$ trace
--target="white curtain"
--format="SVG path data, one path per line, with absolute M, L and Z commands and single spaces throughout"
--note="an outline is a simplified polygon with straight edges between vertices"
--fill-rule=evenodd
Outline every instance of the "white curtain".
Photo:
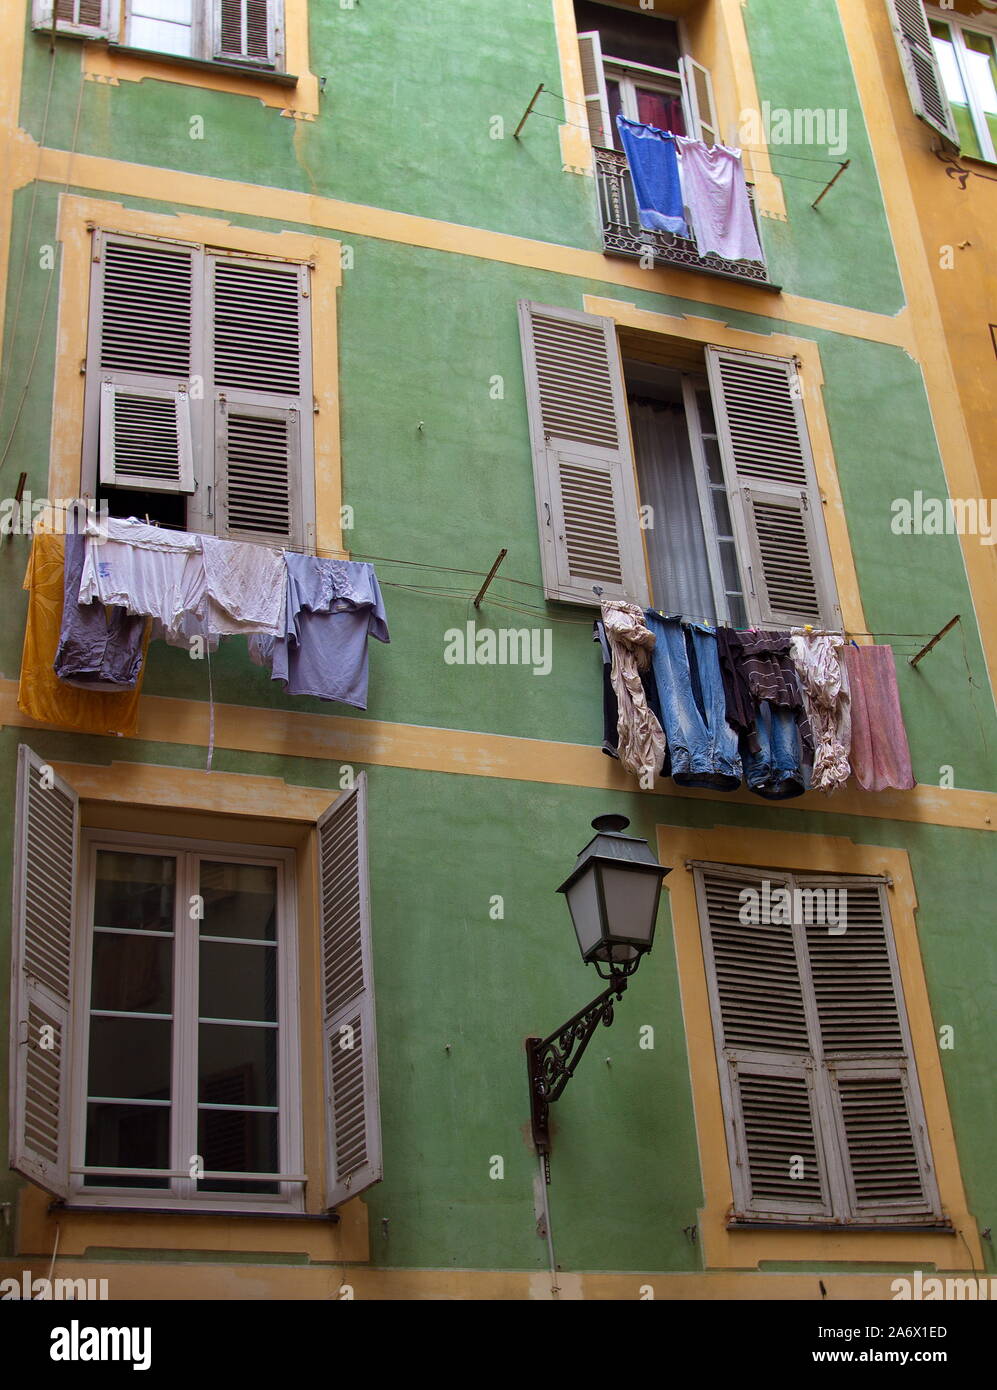
M 645 532 L 655 607 L 667 613 L 681 613 L 685 618 L 716 623 L 716 614 L 685 412 L 681 406 L 631 396 L 630 411 L 642 505 L 651 507 L 653 522 Z

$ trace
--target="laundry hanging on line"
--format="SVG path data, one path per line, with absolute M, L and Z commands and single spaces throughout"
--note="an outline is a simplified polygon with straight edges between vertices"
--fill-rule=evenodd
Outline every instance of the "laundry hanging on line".
M 695 240 L 700 256 L 715 253 L 728 260 L 763 262 L 764 258 L 753 217 L 740 150 L 717 143 L 713 145 L 617 116 L 616 120 L 635 191 L 641 228 L 653 231 L 664 231 Z
M 647 609 L 646 624 L 653 637 L 651 687 L 668 744 L 663 773 L 689 789 L 735 790 L 743 779 L 752 793 L 766 800 L 785 800 L 813 789 L 833 793 L 852 780 L 863 790 L 910 789 L 914 784 L 891 647 L 846 647 L 843 636 L 802 627 L 790 631 L 734 630 Z M 610 643 L 603 646 L 603 751 L 615 755 L 609 726 L 616 713 L 606 667 Z M 861 682 L 861 700 L 854 688 Z

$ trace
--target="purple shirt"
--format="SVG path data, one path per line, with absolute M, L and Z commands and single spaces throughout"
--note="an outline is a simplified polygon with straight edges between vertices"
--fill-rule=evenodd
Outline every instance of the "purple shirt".
M 142 668 L 145 616 L 129 616 L 122 607 L 114 606 L 108 609 L 99 601 L 81 605 L 78 600 L 86 549 L 86 538 L 83 534 L 67 533 L 65 538 L 64 599 L 59 643 L 54 662 L 54 671 L 59 679 L 71 685 L 97 691 L 118 692 L 134 688 Z
M 295 695 L 309 695 L 366 709 L 368 680 L 368 636 L 387 643 L 389 639 L 385 609 L 373 566 L 366 562 L 334 560 L 286 552 L 287 583 L 285 635 L 272 640 L 264 636 L 249 638 L 253 658 L 272 667 L 272 679 L 283 681 L 288 692 Z

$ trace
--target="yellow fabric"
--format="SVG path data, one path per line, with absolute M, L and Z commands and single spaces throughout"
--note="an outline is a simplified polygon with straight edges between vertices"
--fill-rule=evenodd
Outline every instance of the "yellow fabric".
M 135 689 L 116 693 L 85 690 L 60 682 L 53 669 L 62 620 L 64 585 L 64 536 L 55 534 L 35 534 L 23 586 L 29 593 L 28 608 L 18 694 L 18 707 L 25 714 L 37 721 L 89 733 L 133 736 L 137 730 L 139 697 L 144 673 L 144 661 Z M 144 649 L 147 654 L 150 626 L 147 622 Z

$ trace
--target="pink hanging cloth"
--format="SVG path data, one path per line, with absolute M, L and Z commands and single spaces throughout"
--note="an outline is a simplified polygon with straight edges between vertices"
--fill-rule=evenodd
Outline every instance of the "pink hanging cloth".
M 720 144 L 708 146 L 700 140 L 678 137 L 676 141 L 680 152 L 680 176 L 685 202 L 690 214 L 699 255 L 715 252 L 726 259 L 764 261 L 750 205 L 740 151 Z
M 900 705 L 893 652 L 889 645 L 847 646 L 845 654 L 851 697 L 852 729 L 850 759 L 855 780 L 864 790 L 879 791 L 889 788 L 908 790 L 916 785 L 913 775 L 908 741 Z

